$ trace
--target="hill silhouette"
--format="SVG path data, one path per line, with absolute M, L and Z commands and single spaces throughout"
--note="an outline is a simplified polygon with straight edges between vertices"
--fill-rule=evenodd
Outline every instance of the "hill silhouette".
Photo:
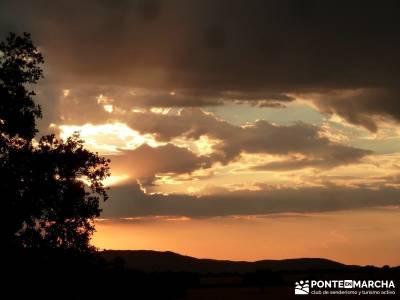
M 342 270 L 350 268 L 355 268 L 358 266 L 351 266 L 339 263 L 331 260 L 319 258 L 306 258 L 275 260 L 262 260 L 253 262 L 243 261 L 216 260 L 212 259 L 201 259 L 183 255 L 168 251 L 164 252 L 148 250 L 106 250 L 99 253 L 107 261 L 111 261 L 117 259 L 122 259 L 125 263 L 125 268 L 149 272 L 162 272 L 167 271 L 184 272 L 207 273 L 221 273 L 232 272 L 239 273 L 254 272 L 258 270 L 284 271 L 329 270 Z

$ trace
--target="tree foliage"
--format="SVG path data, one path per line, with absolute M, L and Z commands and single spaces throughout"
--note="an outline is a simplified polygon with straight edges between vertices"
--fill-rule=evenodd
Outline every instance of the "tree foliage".
M 85 149 L 83 140 L 76 134 L 64 141 L 50 134 L 39 139 L 34 139 L 36 132 L 36 119 L 41 117 L 41 109 L 34 101 L 35 93 L 27 88 L 37 83 L 43 75 L 41 67 L 44 61 L 41 54 L 31 41 L 30 34 L 19 36 L 10 33 L 5 42 L 0 43 L 0 194 L 4 215 L 1 219 L 1 229 L 7 246 L 12 248 L 59 249 L 83 252 L 91 251 L 90 238 L 94 231 L 93 219 L 100 215 L 99 201 L 107 199 L 106 189 L 101 182 L 109 175 L 109 161 L 102 157 Z
M 32 139 L 37 131 L 35 120 L 42 116 L 40 106 L 35 104 L 33 98 L 35 95 L 34 91 L 27 89 L 26 84 L 35 84 L 43 76 L 43 72 L 40 66 L 44 61 L 43 56 L 33 44 L 30 38 L 30 35 L 26 33 L 22 36 L 18 36 L 12 33 L 7 37 L 6 42 L 0 42 L 0 132 L 8 134 L 11 137 L 18 135 L 22 138 L 27 139 Z

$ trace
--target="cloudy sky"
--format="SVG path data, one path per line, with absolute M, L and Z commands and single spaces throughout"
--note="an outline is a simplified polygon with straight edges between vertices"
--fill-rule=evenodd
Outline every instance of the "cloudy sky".
M 0 1 L 0 34 L 3 39 L 8 31 L 31 33 L 33 39 L 45 56 L 45 78 L 37 89 L 37 101 L 42 105 L 44 116 L 40 123 L 41 133 L 56 132 L 62 139 L 79 130 L 89 148 L 111 158 L 110 198 L 103 206 L 102 218 L 98 220 L 94 243 L 101 248 L 169 250 L 199 257 L 254 260 L 263 258 L 324 257 L 347 263 L 370 264 L 400 264 L 400 209 L 400 87 L 400 29 L 398 1 L 249 1 L 231 0 L 39 1 Z

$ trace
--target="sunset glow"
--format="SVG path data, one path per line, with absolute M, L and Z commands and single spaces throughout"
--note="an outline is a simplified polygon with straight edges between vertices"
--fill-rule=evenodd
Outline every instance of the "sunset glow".
M 198 257 L 241 260 L 305 257 L 322 257 L 352 264 L 400 264 L 400 217 L 400 92 L 399 25 L 397 5 L 350 1 L 257 1 L 183 1 L 136 0 L 130 1 L 62 1 L 62 5 L 41 2 L 0 4 L 1 25 L 9 31 L 29 31 L 44 56 L 44 78 L 39 81 L 32 98 L 42 107 L 43 118 L 37 120 L 36 146 L 42 135 L 53 134 L 64 140 L 78 132 L 86 148 L 110 160 L 110 177 L 104 180 L 109 199 L 101 205 L 102 212 L 97 221 L 92 243 L 99 248 L 169 250 Z
M 316 255 L 349 264 L 369 265 L 373 260 L 375 265 L 399 265 L 399 260 L 397 254 L 400 236 L 396 227 L 400 216 L 397 208 L 360 211 L 319 214 L 249 216 L 217 218 L 209 220 L 158 218 L 150 218 L 127 220 L 96 222 L 98 232 L 95 237 L 95 244 L 102 249 L 116 248 L 121 249 L 158 249 L 162 251 L 172 251 L 201 258 L 206 258 L 255 261 L 268 257 L 272 259 L 280 259 L 302 257 L 315 257 Z M 383 248 L 385 249 L 385 257 L 376 257 L 376 252 Z M 126 239 L 126 236 L 136 236 L 132 239 Z

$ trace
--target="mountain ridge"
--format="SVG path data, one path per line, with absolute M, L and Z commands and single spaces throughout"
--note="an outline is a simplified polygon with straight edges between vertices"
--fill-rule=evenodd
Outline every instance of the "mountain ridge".
M 205 273 L 214 273 L 235 272 L 239 273 L 252 272 L 259 270 L 284 271 L 324 270 L 341 270 L 360 267 L 353 265 L 346 265 L 332 260 L 321 258 L 296 258 L 277 260 L 267 259 L 255 261 L 242 261 L 222 260 L 202 258 L 197 258 L 169 251 L 141 250 L 104 250 L 99 253 L 106 261 L 112 261 L 116 259 L 123 259 L 126 268 L 131 269 L 148 272 L 177 271 Z

